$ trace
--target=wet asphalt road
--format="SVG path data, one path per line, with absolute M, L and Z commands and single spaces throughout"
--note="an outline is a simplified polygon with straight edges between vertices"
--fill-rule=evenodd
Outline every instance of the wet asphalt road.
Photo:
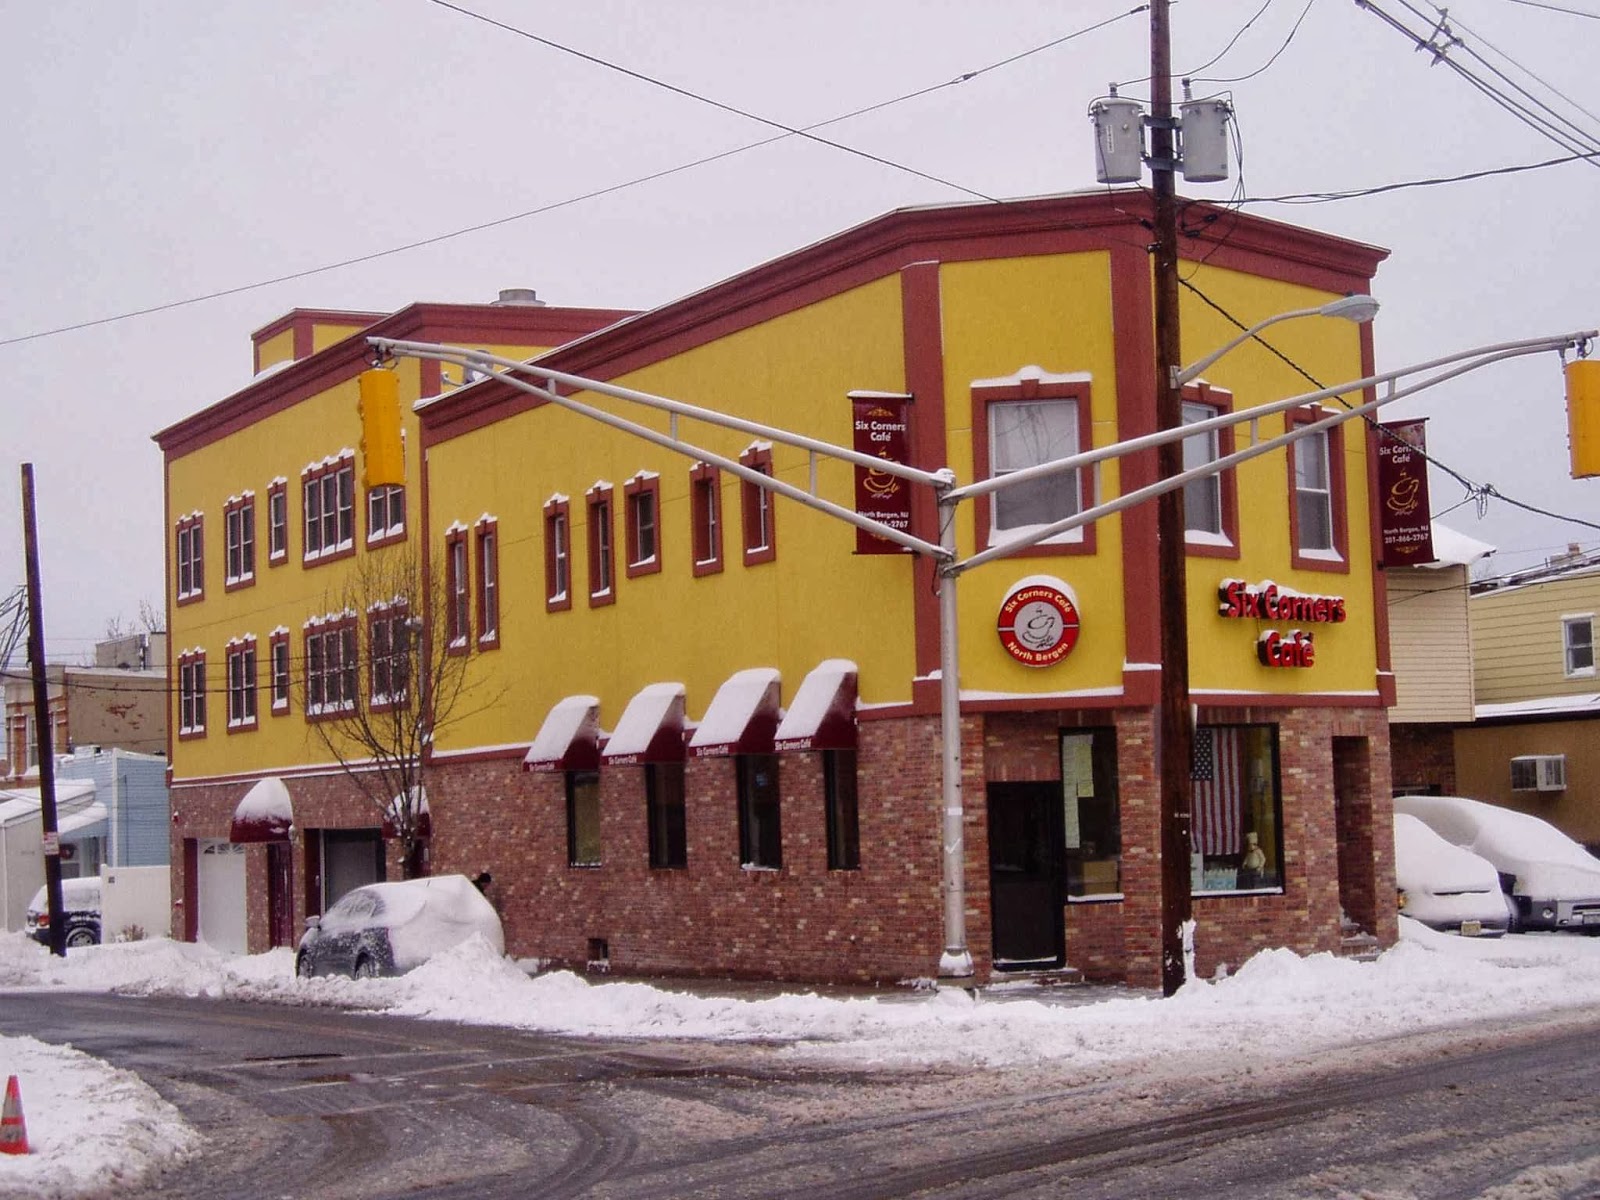
M 1461 1032 L 1392 1041 L 1305 1064 L 1299 1075 L 1185 1077 L 1181 1064 L 1108 1078 L 1077 1078 L 1060 1068 L 1002 1072 L 813 1070 L 795 1064 L 769 1047 L 582 1040 L 342 1012 L 217 1001 L 10 993 L 0 1003 L 0 1031 L 65 1042 L 143 1075 L 208 1138 L 208 1149 L 139 1193 L 185 1200 L 264 1197 L 775 1197 L 1143 1197 L 1600 1198 L 1600 1018 L 1514 1032 Z

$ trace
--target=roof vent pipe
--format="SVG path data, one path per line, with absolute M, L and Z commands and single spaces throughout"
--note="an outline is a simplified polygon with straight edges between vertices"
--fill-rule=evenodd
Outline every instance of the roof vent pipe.
M 497 300 L 493 303 L 500 306 L 542 306 L 546 303 L 539 299 L 534 289 L 517 287 L 500 289 Z

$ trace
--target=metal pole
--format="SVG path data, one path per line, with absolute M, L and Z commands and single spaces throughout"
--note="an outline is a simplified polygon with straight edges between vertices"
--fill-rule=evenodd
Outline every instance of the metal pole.
M 1161 968 L 1163 994 L 1171 997 L 1185 982 L 1183 932 L 1191 916 L 1190 857 L 1192 720 L 1189 698 L 1185 524 L 1181 488 L 1160 495 L 1157 504 L 1160 641 L 1162 666 L 1158 727 L 1161 830 Z M 1177 227 L 1174 171 L 1176 158 L 1171 98 L 1169 0 L 1153 0 L 1150 11 L 1152 97 L 1151 144 L 1154 208 L 1154 305 L 1157 429 L 1164 431 L 1182 428 L 1182 401 L 1175 373 L 1181 369 Z M 1182 472 L 1182 441 L 1174 439 L 1158 448 L 1159 477 L 1168 480 Z
M 939 577 L 940 651 L 940 701 L 942 772 L 942 833 L 945 948 L 940 961 L 940 977 L 971 977 L 974 965 L 967 945 L 964 902 L 964 813 L 961 772 L 962 766 L 958 630 L 957 575 L 941 573 Z M 955 526 L 956 502 L 941 491 L 937 501 L 940 543 L 953 560 L 956 551 Z
M 42 841 L 49 922 L 49 944 L 52 955 L 64 957 L 66 929 L 61 881 L 52 738 L 46 667 L 32 463 L 23 463 L 21 469 L 25 553 L 29 616 L 28 649 L 31 670 L 40 779 Z

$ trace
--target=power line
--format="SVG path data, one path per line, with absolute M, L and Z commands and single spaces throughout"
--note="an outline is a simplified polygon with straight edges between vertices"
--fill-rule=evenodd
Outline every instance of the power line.
M 1461 484 L 1482 511 L 1491 499 L 1496 499 L 1534 514 L 1600 531 L 1600 524 L 1581 518 L 1541 508 L 1506 495 L 1491 484 L 1477 484 L 1455 469 L 1434 456 L 1411 447 L 1414 452 Z M 1328 387 L 1258 332 L 1252 338 L 1320 391 Z M 1180 279 L 1181 284 L 1242 331 L 1250 327 L 1205 293 L 1190 280 Z M 1370 415 L 1365 413 L 1361 419 L 1381 436 L 1394 437 Z M 1353 407 L 1342 397 L 1337 400 L 1347 408 Z
M 1194 83 L 1234 83 L 1243 82 L 1257 77 L 1269 69 L 1288 48 L 1296 36 L 1316 0 L 1306 0 L 1306 4 L 1279 48 L 1259 67 L 1247 74 L 1226 78 L 1195 78 Z
M 0 338 L 0 348 L 195 305 L 382 259 L 556 211 L 676 175 L 804 134 L 863 116 L 961 84 L 1147 11 L 1149 4 L 1139 4 L 1127 11 L 936 84 L 930 85 L 808 125 L 793 133 L 785 132 L 543 205 L 531 209 L 383 249 L 257 281 L 145 307 L 8 338 Z
M 1600 20 L 1600 15 L 1594 12 L 1579 10 L 1537 0 L 1509 0 L 1509 2 L 1527 6 L 1590 19 Z
M 1448 176 L 1440 176 L 1337 191 L 1287 194 L 1261 197 L 1247 197 L 1240 202 L 1246 204 L 1278 203 L 1287 204 L 1313 204 L 1365 197 L 1412 189 L 1437 186 L 1534 171 L 1581 161 L 1600 159 L 1600 151 L 1576 153 L 1532 163 L 1485 169 Z

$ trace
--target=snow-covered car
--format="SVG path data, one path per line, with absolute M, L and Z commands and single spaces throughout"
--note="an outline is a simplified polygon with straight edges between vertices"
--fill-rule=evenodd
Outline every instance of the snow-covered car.
M 496 911 L 473 882 L 460 875 L 445 875 L 404 881 L 372 884 L 356 888 L 338 900 L 322 917 L 310 916 L 296 955 L 296 973 L 302 977 L 336 974 L 360 978 L 403 974 L 438 953 L 480 934 L 496 953 L 504 953 L 503 931 Z
M 65 879 L 61 880 L 65 927 L 65 945 L 70 948 L 99 944 L 102 939 L 100 880 L 98 876 Z M 47 903 L 47 888 L 40 887 L 26 909 L 24 929 L 28 936 L 47 946 L 50 941 L 50 919 Z
M 1496 867 L 1483 857 L 1445 840 L 1417 817 L 1398 811 L 1394 818 L 1396 882 L 1401 913 L 1435 929 L 1470 936 L 1499 936 L 1508 931 L 1509 911 Z
M 1418 817 L 1449 843 L 1466 848 L 1488 860 L 1499 874 L 1502 888 L 1515 905 L 1512 929 L 1572 929 L 1600 933 L 1600 860 L 1553 826 L 1537 817 L 1467 798 L 1447 796 L 1406 796 L 1394 799 L 1396 812 Z

